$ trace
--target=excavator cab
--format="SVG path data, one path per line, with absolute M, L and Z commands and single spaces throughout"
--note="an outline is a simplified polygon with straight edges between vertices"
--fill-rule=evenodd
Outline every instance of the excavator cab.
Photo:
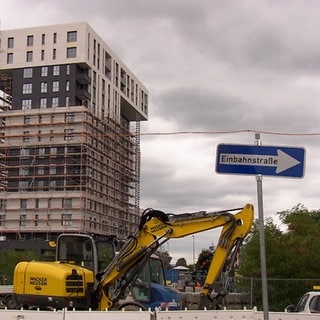
M 100 237 L 94 238 L 88 235 L 82 234 L 62 234 L 57 238 L 56 257 L 56 261 L 71 263 L 92 270 L 96 275 L 107 267 L 114 257 L 115 255 L 115 242 L 114 237 Z

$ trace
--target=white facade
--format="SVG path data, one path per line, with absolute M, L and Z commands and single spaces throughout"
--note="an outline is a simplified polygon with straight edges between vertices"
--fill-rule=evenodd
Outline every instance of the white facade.
M 148 120 L 148 92 L 146 88 L 86 22 L 79 23 L 74 23 L 30 28 L 6 30 L 0 31 L 0 69 L 7 70 L 21 68 L 28 68 L 51 65 L 74 64 L 79 64 L 84 63 L 90 66 L 90 77 L 92 78 L 91 97 L 91 106 L 99 115 L 108 114 L 116 120 L 120 115 L 120 99 L 126 100 L 126 108 L 123 103 L 122 110 L 132 121 Z M 102 98 L 102 93 L 104 93 L 105 99 Z

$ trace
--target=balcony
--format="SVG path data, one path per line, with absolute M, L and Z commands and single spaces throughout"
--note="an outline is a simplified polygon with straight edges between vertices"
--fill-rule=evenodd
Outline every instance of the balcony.
M 88 73 L 84 72 L 84 71 L 82 72 L 78 70 L 77 74 L 76 75 L 76 81 L 80 83 L 81 84 L 86 85 L 90 85 L 92 81 L 90 75 L 89 77 Z

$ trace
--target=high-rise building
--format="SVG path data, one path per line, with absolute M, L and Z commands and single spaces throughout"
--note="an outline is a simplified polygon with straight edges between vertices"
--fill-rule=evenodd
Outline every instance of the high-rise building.
M 119 238 L 125 238 L 135 230 L 139 220 L 140 127 L 140 122 L 148 119 L 148 92 L 146 88 L 87 23 L 77 23 L 0 31 L 0 235 L 2 240 L 34 239 L 51 240 L 62 232 L 82 232 L 100 235 L 115 235 Z

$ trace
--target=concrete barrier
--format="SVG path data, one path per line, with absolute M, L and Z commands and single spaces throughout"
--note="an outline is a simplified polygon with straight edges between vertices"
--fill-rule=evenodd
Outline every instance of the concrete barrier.
M 200 310 L 170 311 L 158 311 L 155 316 L 157 320 L 264 320 L 264 315 L 262 311 L 258 311 L 255 309 L 251 310 Z M 319 314 L 288 313 L 282 312 L 269 312 L 269 320 L 312 320 L 319 319 Z
M 124 320 L 122 319 L 129 320 L 264 320 L 264 315 L 262 311 L 252 310 L 194 310 L 172 311 L 158 311 L 154 312 L 148 311 L 65 311 L 67 310 L 50 311 L 12 310 L 4 309 L 0 311 L 0 319 L 3 320 Z M 282 312 L 269 312 L 269 320 L 314 320 L 319 319 L 319 314 L 288 313 Z
M 154 318 L 154 313 L 147 311 L 68 311 L 64 310 L 54 311 L 15 310 L 4 309 L 0 311 L 0 319 L 3 320 L 124 320 L 122 319 L 129 320 L 150 320 Z

